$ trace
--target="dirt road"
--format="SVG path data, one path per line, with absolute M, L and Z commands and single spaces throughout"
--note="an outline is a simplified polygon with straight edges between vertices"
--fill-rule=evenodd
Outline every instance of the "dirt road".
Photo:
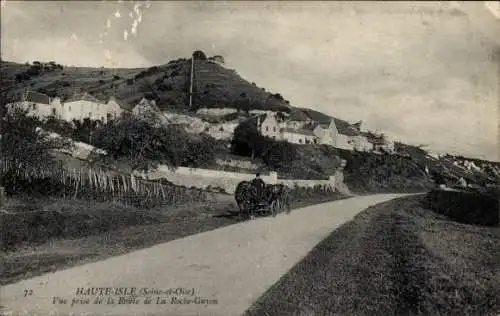
M 309 252 L 315 245 L 326 237 L 335 229 L 369 206 L 403 195 L 399 194 L 388 194 L 357 197 L 294 210 L 290 215 L 281 214 L 274 218 L 262 218 L 183 238 L 106 260 L 36 277 L 0 288 L 0 304 L 5 315 L 208 315 L 240 315 L 284 274 Z M 151 298 L 151 304 L 144 303 L 147 297 Z M 107 290 L 94 288 L 113 288 Z

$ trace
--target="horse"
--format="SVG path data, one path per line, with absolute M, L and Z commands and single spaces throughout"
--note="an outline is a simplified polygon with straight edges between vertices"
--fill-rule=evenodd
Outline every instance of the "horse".
M 285 206 L 289 215 L 291 208 L 289 197 L 289 188 L 282 184 L 270 184 L 266 186 L 266 199 L 270 205 L 274 217 L 277 215 L 277 211 L 282 210 Z
M 251 218 L 255 218 L 253 213 L 254 207 L 253 202 L 255 194 L 255 189 L 249 181 L 241 181 L 237 186 L 235 190 L 235 199 L 239 208 L 241 213 L 248 215 Z

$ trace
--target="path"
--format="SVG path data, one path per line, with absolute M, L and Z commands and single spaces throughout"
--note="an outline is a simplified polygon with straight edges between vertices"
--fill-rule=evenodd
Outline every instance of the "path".
M 237 224 L 176 240 L 105 260 L 47 274 L 0 288 L 0 303 L 4 308 L 5 315 L 9 315 L 9 311 L 16 311 L 12 315 L 181 315 L 240 315 L 262 294 L 311 250 L 319 242 L 326 237 L 335 229 L 369 206 L 404 195 L 387 194 L 356 197 L 294 210 L 290 215 L 281 214 L 274 218 L 270 217 Z M 137 296 L 139 304 L 126 304 L 106 305 L 106 296 L 102 304 L 92 304 L 96 296 L 90 296 L 90 304 L 70 306 L 74 297 L 85 299 L 89 296 L 76 295 L 77 288 L 90 287 L 135 287 L 137 292 L 144 288 L 165 289 L 182 287 L 195 290 L 194 295 L 218 304 L 177 304 L 184 299 L 194 299 L 194 297 L 179 295 L 176 304 L 172 304 L 172 295 L 152 295 L 151 305 L 144 305 L 144 295 Z M 68 299 L 67 304 L 52 304 L 55 296 Z M 157 304 L 158 297 L 165 299 L 166 304 Z M 119 300 L 120 294 L 114 299 Z

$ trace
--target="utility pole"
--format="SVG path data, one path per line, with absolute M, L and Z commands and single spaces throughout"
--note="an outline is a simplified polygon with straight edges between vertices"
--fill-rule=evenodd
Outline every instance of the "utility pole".
M 190 80 L 189 99 L 189 110 L 192 110 L 193 104 L 193 92 L 194 74 L 194 55 L 193 53 L 191 60 Z

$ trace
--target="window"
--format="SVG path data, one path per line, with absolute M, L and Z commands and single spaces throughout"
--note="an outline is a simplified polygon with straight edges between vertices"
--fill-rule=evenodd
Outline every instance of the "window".
M 108 121 L 112 120 L 112 116 L 111 113 L 107 113 L 107 119 Z
M 56 109 L 54 108 L 52 108 L 52 115 L 55 116 L 56 116 Z
M 305 139 L 305 143 L 308 144 L 310 143 L 310 140 L 309 139 Z
M 266 132 L 270 131 L 269 130 L 269 127 L 267 125 L 266 127 Z
M 36 110 L 36 105 L 34 102 L 32 105 L 32 109 L 35 110 Z
M 303 144 L 302 143 L 302 139 L 299 139 L 299 143 Z
M 71 106 L 70 105 L 68 109 L 69 109 L 70 112 L 71 110 Z
M 276 127 L 273 127 L 273 131 L 276 132 Z
M 104 122 L 105 121 L 103 116 L 101 116 L 101 121 Z
M 317 139 L 315 139 L 313 140 L 314 144 L 317 144 Z

